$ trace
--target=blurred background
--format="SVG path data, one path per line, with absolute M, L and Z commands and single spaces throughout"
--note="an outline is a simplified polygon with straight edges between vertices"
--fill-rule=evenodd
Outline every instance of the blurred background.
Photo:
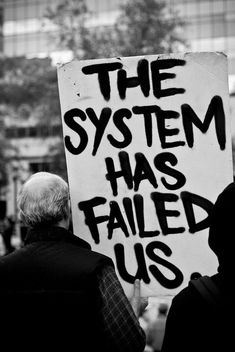
M 223 51 L 228 57 L 228 78 L 232 127 L 233 163 L 235 161 L 235 0 L 84 0 L 0 0 L 0 207 L 0 255 L 5 255 L 21 245 L 26 231 L 18 219 L 16 197 L 19 187 L 33 172 L 48 171 L 57 173 L 66 179 L 67 177 L 64 153 L 60 111 L 57 83 L 56 64 L 67 62 L 74 58 L 83 59 L 106 58 L 110 57 L 184 52 L 189 51 Z M 147 328 L 149 322 L 154 321 L 159 313 L 163 317 L 159 329 L 164 332 L 164 320 L 168 307 L 164 306 L 165 302 L 160 303 L 142 317 L 142 325 Z M 164 312 L 157 312 L 160 306 Z

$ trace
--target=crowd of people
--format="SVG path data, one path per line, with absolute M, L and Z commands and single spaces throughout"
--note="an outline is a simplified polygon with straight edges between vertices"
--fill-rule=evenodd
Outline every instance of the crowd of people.
M 131 299 L 127 298 L 116 274 L 114 264 L 109 257 L 93 251 L 88 243 L 76 236 L 70 231 L 71 219 L 70 201 L 68 184 L 58 175 L 44 172 L 40 172 L 31 176 L 23 185 L 18 196 L 19 215 L 22 222 L 28 229 L 19 248 L 14 248 L 10 240 L 14 225 L 9 219 L 2 221 L 0 231 L 6 247 L 6 254 L 0 258 L 0 295 L 2 303 L 0 326 L 1 332 L 1 346 L 21 348 L 25 351 L 35 351 L 46 347 L 54 351 L 63 348 L 67 351 L 72 351 L 76 345 L 78 351 L 124 352 L 129 351 L 164 352 L 183 351 L 226 351 L 225 346 L 230 346 L 232 333 L 230 319 L 233 315 L 234 305 L 231 287 L 233 271 L 233 204 L 235 197 L 235 184 L 231 183 L 219 196 L 213 209 L 209 234 L 209 247 L 218 256 L 219 265 L 218 272 L 209 279 L 216 288 L 216 294 L 211 302 L 209 295 L 197 290 L 192 282 L 174 297 L 171 304 L 160 303 L 154 319 L 149 319 L 148 300 L 141 298 L 140 293 L 141 282 L 137 278 L 133 284 L 133 295 Z

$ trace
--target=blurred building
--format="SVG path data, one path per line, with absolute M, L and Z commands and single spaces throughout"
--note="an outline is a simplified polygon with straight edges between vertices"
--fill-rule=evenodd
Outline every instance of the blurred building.
M 184 34 L 192 51 L 223 51 L 228 55 L 230 80 L 235 80 L 235 0 L 165 0 L 169 7 L 178 11 L 186 23 Z M 56 5 L 62 0 L 52 0 L 49 2 L 45 0 L 1 0 L 4 20 L 2 32 L 3 32 L 3 52 L 8 56 L 18 56 L 22 55 L 35 56 L 41 56 L 50 55 L 58 60 L 62 59 L 66 60 L 69 56 L 68 52 L 59 52 L 49 34 L 57 29 L 45 20 L 44 16 L 48 6 Z M 86 0 L 89 10 L 93 13 L 93 17 L 89 24 L 95 26 L 105 25 L 106 26 L 112 25 L 117 17 L 120 4 L 125 3 L 125 0 Z
M 9 57 L 15 57 L 25 55 L 30 58 L 35 57 L 45 57 L 50 56 L 54 62 L 62 62 L 69 61 L 72 57 L 70 52 L 59 50 L 50 34 L 56 31 L 56 27 L 45 19 L 45 14 L 48 6 L 55 6 L 62 0 L 0 0 L 0 52 Z M 229 81 L 231 94 L 235 91 L 235 0 L 166 0 L 170 9 L 177 10 L 186 23 L 183 33 L 189 45 L 189 51 L 222 51 L 228 55 Z M 58 135 L 57 127 L 51 130 L 42 130 L 33 124 L 24 124 L 13 120 L 6 128 L 6 137 L 19 148 L 18 153 L 19 157 L 12 167 L 12 181 L 9 186 L 9 192 L 8 213 L 14 212 L 16 191 L 19 184 L 32 172 L 43 170 L 50 170 L 50 159 L 48 159 L 48 151 L 53 141 L 54 136 Z M 92 17 L 88 24 L 90 26 L 112 26 L 119 13 L 119 6 L 127 0 L 87 0 L 88 9 L 92 12 Z M 235 114 L 235 104 L 231 104 L 232 114 Z M 231 98 L 235 99 L 234 93 Z

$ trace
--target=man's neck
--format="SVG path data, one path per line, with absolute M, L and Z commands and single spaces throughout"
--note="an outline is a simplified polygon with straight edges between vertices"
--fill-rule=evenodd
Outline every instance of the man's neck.
M 56 226 L 61 227 L 67 230 L 68 230 L 69 226 L 69 220 L 68 219 L 66 220 L 64 219 L 60 221 L 56 224 Z

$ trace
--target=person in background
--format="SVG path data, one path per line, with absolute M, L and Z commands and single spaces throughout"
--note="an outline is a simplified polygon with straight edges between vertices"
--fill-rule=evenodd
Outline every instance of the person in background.
M 151 322 L 150 323 L 146 332 L 146 341 L 149 346 L 151 346 L 153 352 L 157 352 L 161 351 L 162 344 L 165 330 L 165 326 L 168 309 L 168 305 L 165 303 L 160 303 L 158 307 L 158 313 L 155 320 Z
M 234 217 L 235 191 L 235 183 L 231 182 L 221 193 L 218 197 L 213 207 L 212 211 L 208 242 L 211 249 L 218 258 L 218 272 L 213 275 L 209 278 L 213 292 L 213 300 L 210 298 L 212 294 L 203 295 L 191 284 L 179 292 L 173 299 L 167 318 L 164 339 L 161 352 L 170 352 L 177 351 L 184 352 L 188 351 L 192 352 L 229 351 L 233 344 L 234 336 L 233 321 L 235 312 L 234 307 L 235 306 L 233 289 L 234 273 L 234 245 L 235 241 L 234 230 L 235 226 Z M 203 261 L 203 258 L 198 259 Z
M 14 233 L 14 222 L 11 216 L 6 217 L 2 220 L 0 220 L 0 230 L 3 242 L 4 248 L 4 255 L 6 255 L 14 251 L 15 249 L 14 245 L 12 243 L 12 237 Z
M 54 174 L 44 172 L 40 172 L 33 175 L 25 182 L 18 196 L 19 213 L 22 221 L 29 229 L 24 241 L 23 247 L 0 259 L 0 296 L 3 301 L 10 301 L 10 311 L 5 309 L 5 304 L 1 310 L 1 346 L 8 346 L 26 351 L 49 350 L 55 351 L 64 349 L 66 351 L 123 351 L 143 352 L 145 345 L 145 335 L 139 324 L 138 315 L 143 306 L 139 296 L 140 281 L 136 280 L 135 291 L 132 302 L 133 308 L 128 300 L 116 275 L 112 260 L 104 255 L 92 251 L 88 243 L 68 231 L 71 221 L 71 215 L 68 185 L 62 178 Z

